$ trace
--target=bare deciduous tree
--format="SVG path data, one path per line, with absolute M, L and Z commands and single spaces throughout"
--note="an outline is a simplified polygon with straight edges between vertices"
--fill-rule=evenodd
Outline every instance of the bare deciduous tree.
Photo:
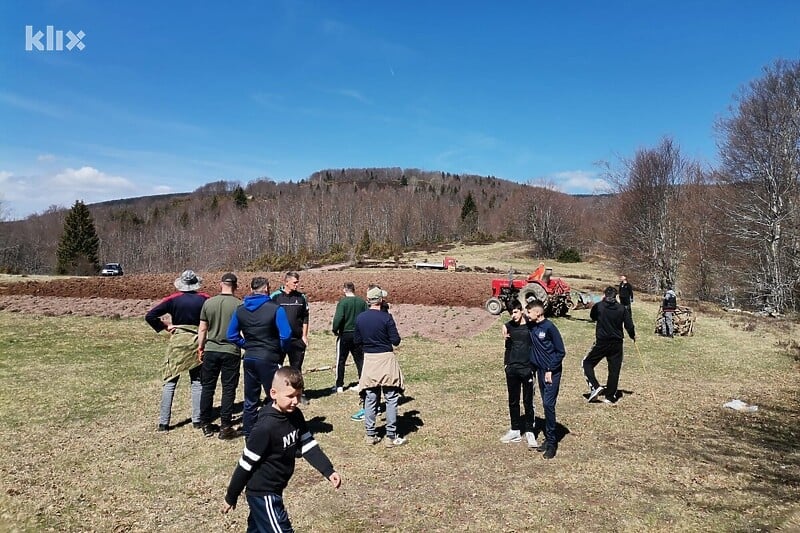
M 744 88 L 732 109 L 732 117 L 719 121 L 718 130 L 722 136 L 720 150 L 723 167 L 718 179 L 727 191 L 721 206 L 727 217 L 730 238 L 738 244 L 737 251 L 748 259 L 755 272 L 747 280 L 754 303 L 781 311 L 798 308 L 795 295 L 800 273 L 800 236 L 797 231 L 800 214 L 800 61 L 778 61 L 765 69 L 764 75 Z
M 609 173 L 608 180 L 616 185 L 618 196 L 614 246 L 621 263 L 626 270 L 633 272 L 653 290 L 661 290 L 668 286 L 676 286 L 679 266 L 685 255 L 681 240 L 682 201 L 688 177 L 697 171 L 697 165 L 681 155 L 679 147 L 669 138 L 665 138 L 654 148 L 638 150 L 632 160 L 623 160 L 623 170 Z

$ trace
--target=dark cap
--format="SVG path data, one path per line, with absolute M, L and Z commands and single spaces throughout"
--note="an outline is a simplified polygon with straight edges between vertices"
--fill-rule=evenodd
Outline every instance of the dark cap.
M 236 275 L 230 272 L 228 272 L 223 275 L 221 279 L 221 282 L 226 283 L 228 283 L 232 285 L 237 285 L 238 283 L 238 279 Z

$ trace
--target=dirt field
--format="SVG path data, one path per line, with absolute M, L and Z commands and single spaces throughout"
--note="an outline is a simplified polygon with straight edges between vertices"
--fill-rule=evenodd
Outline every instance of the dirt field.
M 433 340 L 446 341 L 476 335 L 495 323 L 497 319 L 483 310 L 482 305 L 489 294 L 492 275 L 484 274 L 436 272 L 403 271 L 303 272 L 300 279 L 312 305 L 311 331 L 324 331 L 329 327 L 336 303 L 342 295 L 341 288 L 344 281 L 354 281 L 359 293 L 364 293 L 368 284 L 375 281 L 388 291 L 391 310 L 404 337 L 415 335 Z M 17 313 L 50 316 L 72 315 L 129 318 L 141 317 L 161 298 L 174 291 L 172 283 L 177 274 L 162 274 L 106 278 L 96 277 L 22 281 L 0 284 L 0 310 Z M 222 273 L 202 273 L 204 284 L 203 291 L 213 295 L 219 292 L 218 280 Z M 246 289 L 255 273 L 240 275 L 240 286 Z M 280 275 L 266 274 L 274 287 L 280 286 Z M 240 296 L 247 293 L 244 289 L 239 291 Z

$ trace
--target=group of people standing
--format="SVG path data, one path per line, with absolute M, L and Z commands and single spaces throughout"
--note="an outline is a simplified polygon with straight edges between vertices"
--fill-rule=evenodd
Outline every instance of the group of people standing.
M 529 448 L 542 450 L 544 459 L 555 458 L 558 442 L 556 415 L 556 405 L 562 373 L 562 363 L 566 353 L 564 343 L 558 328 L 544 316 L 544 305 L 538 301 L 528 302 L 524 309 L 521 302 L 515 300 L 510 303 L 511 319 L 501 327 L 505 343 L 504 366 L 506 378 L 511 428 L 500 440 L 504 443 L 520 442 L 524 440 Z M 582 369 L 589 389 L 588 402 L 598 401 L 603 394 L 602 403 L 614 404 L 622 397 L 617 388 L 623 355 L 623 328 L 635 343 L 635 330 L 631 313 L 633 290 L 625 276 L 621 276 L 619 289 L 610 286 L 605 289 L 603 299 L 590 309 L 590 319 L 596 323 L 595 342 L 582 361 Z M 539 387 L 544 414 L 544 445 L 540 448 L 535 431 L 535 412 L 533 400 L 536 383 Z M 599 385 L 594 369 L 604 358 L 608 363 L 608 378 L 605 385 Z M 524 417 L 520 409 L 520 395 L 524 410 Z
M 191 424 L 209 438 L 217 433 L 224 440 L 246 436 L 245 448 L 231 479 L 222 509 L 226 513 L 235 507 L 239 496 L 246 486 L 249 507 L 248 531 L 291 531 L 291 524 L 283 504 L 282 493 L 293 472 L 296 457 L 304 457 L 338 489 L 341 478 L 313 438 L 297 405 L 305 402 L 302 367 L 308 342 L 309 324 L 309 306 L 305 295 L 299 291 L 299 273 L 287 272 L 280 290 L 271 293 L 269 281 L 263 277 L 252 278 L 250 285 L 251 293 L 240 300 L 236 296 L 238 277 L 230 272 L 220 277 L 220 293 L 213 297 L 200 291 L 202 280 L 193 270 L 186 270 L 173 282 L 177 292 L 169 295 L 147 312 L 145 319 L 156 332 L 167 331 L 170 335 L 164 366 L 162 395 L 158 431 L 169 431 L 173 396 L 181 373 L 188 371 L 191 382 L 192 406 Z M 387 291 L 370 284 L 365 300 L 355 295 L 355 285 L 349 281 L 343 285 L 344 296 L 337 304 L 331 328 L 336 337 L 336 375 L 333 392 L 344 392 L 344 370 L 348 354 L 352 354 L 359 377 L 358 386 L 364 406 L 352 419 L 364 421 L 366 444 L 373 445 L 383 440 L 388 448 L 404 445 L 408 441 L 398 433 L 397 414 L 399 401 L 404 389 L 404 378 L 393 349 L 402 341 L 386 302 Z M 241 428 L 233 428 L 233 406 L 242 368 L 244 372 L 244 403 Z M 382 393 L 386 404 L 385 436 L 380 437 L 375 427 Z M 213 398 L 217 383 L 221 377 L 220 425 L 213 424 Z M 271 401 L 260 408 L 262 389 Z

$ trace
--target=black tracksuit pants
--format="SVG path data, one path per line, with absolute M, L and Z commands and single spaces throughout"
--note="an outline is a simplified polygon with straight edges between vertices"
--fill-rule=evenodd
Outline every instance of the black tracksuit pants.
M 213 402 L 217 381 L 221 374 L 222 390 L 220 412 L 221 425 L 224 427 L 231 426 L 234 402 L 240 376 L 241 357 L 238 355 L 220 352 L 206 351 L 203 355 L 203 360 L 201 376 L 202 388 L 200 403 L 200 419 L 202 424 L 209 424 L 212 420 Z
M 616 401 L 618 388 L 619 379 L 623 358 L 623 342 L 621 341 L 596 341 L 582 362 L 583 370 L 587 383 L 591 389 L 596 389 L 599 385 L 594 369 L 597 364 L 603 359 L 607 359 L 608 365 L 608 376 L 605 391 L 605 397 L 612 401 Z
M 534 430 L 535 416 L 533 403 L 534 385 L 533 381 L 534 375 L 530 366 L 525 367 L 513 365 L 508 365 L 505 369 L 508 392 L 508 400 L 511 428 L 513 430 L 517 430 L 521 433 Z M 521 417 L 520 406 L 520 393 L 522 393 L 522 399 L 525 415 L 524 419 Z
M 360 346 L 355 344 L 353 340 L 354 331 L 344 332 L 337 337 L 336 346 L 336 380 L 335 387 L 344 387 L 345 366 L 348 355 L 352 354 L 353 360 L 356 366 L 359 381 L 361 376 L 364 358 L 363 351 Z

